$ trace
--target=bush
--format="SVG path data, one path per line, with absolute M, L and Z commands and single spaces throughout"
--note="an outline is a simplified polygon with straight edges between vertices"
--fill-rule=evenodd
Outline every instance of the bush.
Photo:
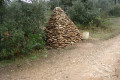
M 115 5 L 109 12 L 109 14 L 113 16 L 120 17 L 120 3 L 119 5 Z
M 67 12 L 70 17 L 73 21 L 78 22 L 81 24 L 87 25 L 88 24 L 92 21 L 95 20 L 96 17 L 99 16 L 99 12 L 100 13 L 98 9 L 93 8 L 90 6 L 91 4 L 90 5 L 91 1 L 89 4 L 89 2 L 86 4 L 84 4 L 84 3 L 80 1 L 76 1 L 73 5 L 73 6 L 69 8 Z
M 8 58 L 9 57 L 22 54 L 22 53 L 27 54 L 33 49 L 40 49 L 44 47 L 45 43 L 43 37 L 45 37 L 44 33 L 42 29 L 43 24 L 45 20 L 45 12 L 46 8 L 44 2 L 35 3 L 27 4 L 29 3 L 19 2 L 13 2 L 8 6 L 6 8 L 6 13 L 2 24 L 0 24 L 0 55 L 0 59 Z
M 105 11 L 108 12 L 113 5 L 113 0 L 99 0 L 96 5 L 96 7 L 101 9 L 101 11 Z

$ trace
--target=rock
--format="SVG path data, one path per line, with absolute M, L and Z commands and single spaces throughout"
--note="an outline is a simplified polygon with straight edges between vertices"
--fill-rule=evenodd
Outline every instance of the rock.
M 82 39 L 86 39 L 85 40 L 89 39 L 89 32 L 83 32 L 82 37 Z
M 81 40 L 81 36 L 80 32 L 73 22 L 71 21 L 60 7 L 56 7 L 53 11 L 53 14 L 52 14 L 50 19 L 46 27 L 45 32 L 47 37 L 46 40 L 47 45 L 53 48 L 61 48 L 71 45 L 80 41 Z

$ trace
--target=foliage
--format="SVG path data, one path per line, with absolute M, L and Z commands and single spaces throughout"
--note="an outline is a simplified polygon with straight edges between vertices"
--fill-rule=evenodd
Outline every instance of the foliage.
M 46 9 L 45 4 L 44 2 L 34 3 L 30 3 L 30 4 L 23 2 L 12 2 L 9 6 L 5 7 L 6 9 L 3 22 L 0 25 L 0 55 L 0 59 L 7 58 L 12 56 L 19 55 L 22 53 L 27 54 L 33 49 L 40 49 L 44 47 L 45 43 L 44 39 L 42 38 L 45 36 L 43 31 L 42 29 L 43 23 L 45 20 L 45 11 Z
M 101 11 L 109 11 L 110 9 L 113 5 L 113 0 L 99 0 L 96 5 L 96 7 L 101 9 Z
M 50 0 L 49 4 L 51 5 L 51 9 L 54 9 L 56 7 L 60 7 L 64 10 L 66 11 L 68 7 L 71 7 L 72 5 L 73 0 L 54 0 Z M 74 0 L 75 1 L 77 0 Z
M 114 0 L 50 0 L 51 9 L 52 9 L 58 6 L 65 10 L 69 16 L 73 21 L 84 25 L 88 25 L 89 23 L 94 22 L 92 23 L 97 25 L 95 26 L 99 26 L 103 25 L 104 21 L 106 22 L 106 20 L 104 20 L 108 15 L 108 13 L 112 6 L 117 4 L 119 1 L 117 3 L 117 0 L 112 1 Z M 98 18 L 99 16 L 99 20 Z
M 3 20 L 3 15 L 5 11 L 4 5 L 5 7 L 4 2 L 3 0 L 0 0 L 0 25 Z
M 68 14 L 73 21 L 78 22 L 81 24 L 87 25 L 88 24 L 92 21 L 95 20 L 98 15 L 99 17 L 99 12 L 100 14 L 99 10 L 98 10 L 94 8 L 91 7 L 95 5 L 92 4 L 92 2 L 89 2 L 85 4 L 84 3 L 80 1 L 76 1 L 73 5 L 73 6 L 68 9 Z
M 119 4 L 114 6 L 113 6 L 109 12 L 110 15 L 120 17 L 120 5 Z
M 55 7 L 59 7 L 59 4 L 60 0 L 50 0 L 49 5 L 51 9 L 54 9 Z
M 18 55 L 23 54 L 27 54 L 33 49 L 40 49 L 44 48 L 45 42 L 45 35 L 43 29 L 44 23 L 47 15 L 46 15 L 49 11 L 50 13 L 49 8 L 51 8 L 52 9 L 56 7 L 60 7 L 65 10 L 65 11 L 73 21 L 80 24 L 80 25 L 87 26 L 89 25 L 89 27 L 95 25 L 97 29 L 97 27 L 102 26 L 105 24 L 106 24 L 107 20 L 105 19 L 109 12 L 110 15 L 115 16 L 120 16 L 120 5 L 116 5 L 116 0 L 112 1 L 114 0 L 51 0 L 47 2 L 46 2 L 42 0 L 29 0 L 33 2 L 29 3 L 26 3 L 21 0 L 16 0 L 13 2 L 8 2 L 11 0 L 0 0 L 0 59 L 7 58 Z M 118 3 L 120 3 L 120 0 L 118 0 Z M 50 3 L 49 4 L 49 5 L 46 4 Z M 47 9 L 48 12 L 46 12 Z

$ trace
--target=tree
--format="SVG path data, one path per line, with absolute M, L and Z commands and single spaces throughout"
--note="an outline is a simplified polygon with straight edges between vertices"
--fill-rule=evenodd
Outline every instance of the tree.
M 60 4 L 63 5 L 63 8 L 66 12 L 67 8 L 67 7 L 71 7 L 72 5 L 72 0 L 60 0 Z
M 51 9 L 54 9 L 56 7 L 61 7 L 66 11 L 68 7 L 71 7 L 73 3 L 73 0 L 50 0 Z
M 118 0 L 118 3 L 120 3 L 120 0 Z
M 5 12 L 5 8 L 6 10 L 5 5 L 6 3 L 11 1 L 9 0 L 0 0 L 0 23 L 2 23 L 4 18 Z
M 0 23 L 4 22 L 3 21 L 4 9 L 4 0 L 0 0 Z
M 117 0 L 114 0 L 114 4 L 116 5 L 117 4 Z
M 87 2 L 89 0 L 80 0 L 83 2 Z
M 60 6 L 59 2 L 60 4 L 60 0 L 50 0 L 49 3 L 49 4 L 52 10 L 53 9 L 56 7 L 59 7 Z

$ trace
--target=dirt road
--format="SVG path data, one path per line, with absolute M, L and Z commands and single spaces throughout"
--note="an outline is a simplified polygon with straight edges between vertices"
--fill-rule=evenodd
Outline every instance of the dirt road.
M 39 60 L 32 63 L 28 63 L 30 64 L 24 67 L 19 67 L 18 65 L 18 69 L 14 70 L 14 68 L 10 68 L 9 70 L 3 69 L 5 68 L 0 69 L 0 80 L 120 80 L 120 35 L 118 35 L 118 36 L 112 39 L 104 41 L 98 42 L 100 41 L 96 42 L 93 41 L 89 42 L 79 43 L 74 46 L 71 48 L 67 49 L 59 54 L 57 54 L 53 56 L 50 58 L 43 60 L 44 61 Z

